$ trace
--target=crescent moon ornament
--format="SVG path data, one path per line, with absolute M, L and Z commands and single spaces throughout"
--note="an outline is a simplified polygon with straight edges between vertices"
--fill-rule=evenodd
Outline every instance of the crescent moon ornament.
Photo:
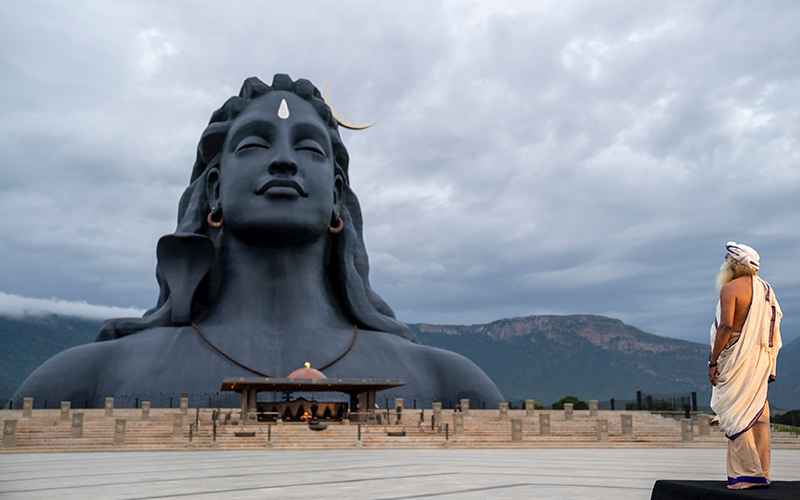
M 342 127 L 353 130 L 362 130 L 373 126 L 376 122 L 368 124 L 358 124 L 350 121 L 341 116 L 334 108 L 329 98 L 328 90 L 330 82 L 330 79 L 326 84 L 323 95 L 324 101 L 329 107 L 333 116 Z

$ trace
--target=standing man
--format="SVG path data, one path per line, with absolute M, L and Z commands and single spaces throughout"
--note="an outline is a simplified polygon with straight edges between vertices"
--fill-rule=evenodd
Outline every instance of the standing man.
M 757 276 L 759 265 L 759 255 L 752 247 L 729 241 L 726 246 L 727 253 L 717 278 L 720 298 L 716 311 L 716 319 L 710 331 L 712 350 L 709 361 L 709 380 L 713 386 L 711 407 L 718 416 L 720 427 L 728 438 L 727 465 L 728 489 L 742 489 L 759 486 L 768 487 L 770 462 L 769 407 L 767 401 L 767 384 L 775 379 L 777 354 L 782 344 L 779 329 L 782 313 L 774 292 L 768 283 Z

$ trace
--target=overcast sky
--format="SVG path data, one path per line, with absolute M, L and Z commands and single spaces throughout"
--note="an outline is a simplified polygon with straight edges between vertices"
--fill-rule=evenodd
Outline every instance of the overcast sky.
M 0 310 L 45 307 L 54 298 L 54 311 L 85 313 L 90 307 L 147 309 L 156 303 L 155 252 L 157 238 L 174 230 L 178 200 L 189 179 L 198 140 L 211 114 L 252 75 L 270 83 L 275 72 L 312 80 L 321 90 L 330 78 L 331 97 L 338 111 L 353 122 L 379 122 L 368 131 L 341 131 L 350 154 L 350 181 L 362 204 L 372 286 L 405 322 L 479 324 L 515 315 L 588 313 L 618 318 L 647 332 L 706 343 L 717 297 L 714 282 L 728 239 L 752 245 L 761 253 L 761 275 L 774 286 L 784 311 L 784 342 L 799 336 L 800 276 L 800 4 L 793 2 L 708 1 L 400 2 L 235 2 L 42 2 L 27 0 L 0 3 L 0 204 L 2 208 Z

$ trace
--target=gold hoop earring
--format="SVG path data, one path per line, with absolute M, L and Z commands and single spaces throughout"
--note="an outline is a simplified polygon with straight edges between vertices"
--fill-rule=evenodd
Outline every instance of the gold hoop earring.
M 344 224 L 341 218 L 337 213 L 337 217 L 338 223 L 337 227 L 332 227 L 329 223 L 328 230 L 329 232 L 333 234 L 337 234 L 341 232 L 344 228 Z
M 220 213 L 218 222 L 213 220 L 213 216 L 216 211 L 216 207 L 213 207 L 207 217 L 207 221 L 208 225 L 214 228 L 221 228 L 224 222 L 224 218 L 221 213 Z

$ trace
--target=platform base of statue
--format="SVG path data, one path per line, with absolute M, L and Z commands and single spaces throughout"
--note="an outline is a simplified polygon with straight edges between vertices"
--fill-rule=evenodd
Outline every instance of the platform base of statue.
M 695 481 L 657 480 L 652 491 L 651 500 L 724 500 L 748 498 L 752 499 L 775 500 L 793 500 L 800 499 L 800 481 L 773 481 L 768 488 L 752 488 L 744 490 L 728 490 L 726 481 Z

